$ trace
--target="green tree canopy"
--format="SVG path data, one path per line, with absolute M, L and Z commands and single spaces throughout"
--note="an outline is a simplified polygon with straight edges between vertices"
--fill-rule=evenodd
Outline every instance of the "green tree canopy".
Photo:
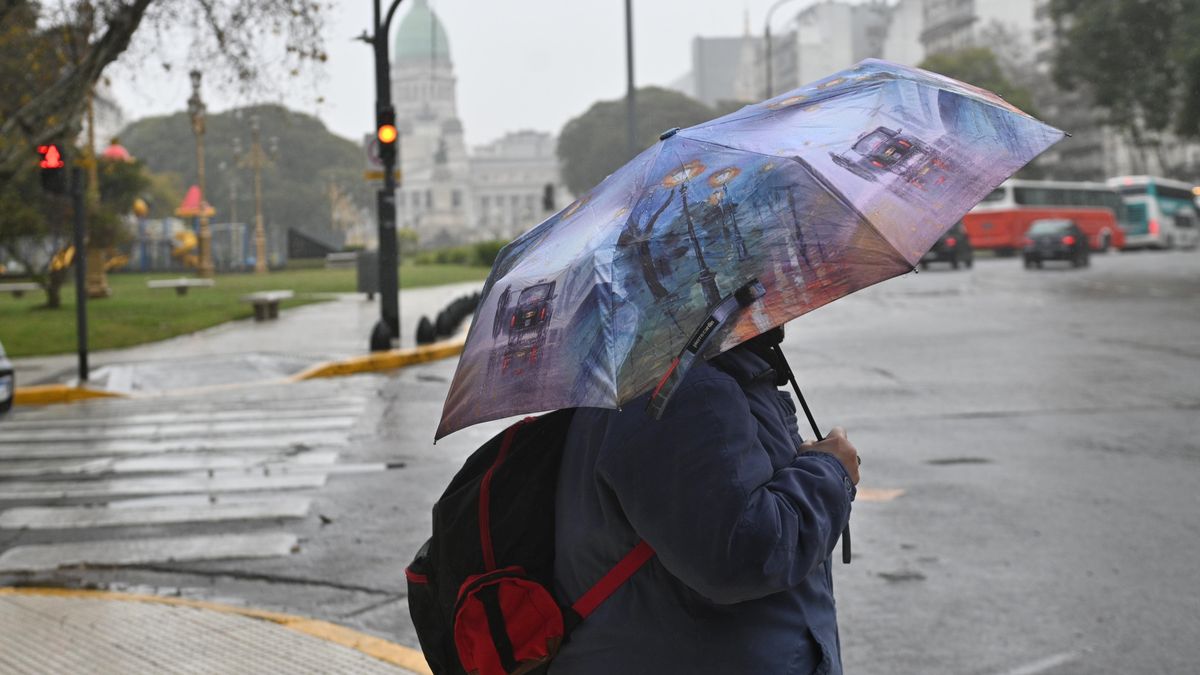
M 1145 133 L 1173 130 L 1185 137 L 1200 137 L 1200 37 L 1200 0 L 1051 0 L 1049 7 L 1055 23 L 1056 43 L 1054 74 L 1060 84 L 1069 88 L 1082 87 L 1091 93 L 1095 102 L 1107 112 L 1110 122 L 1130 133 L 1139 146 L 1145 142 Z
M 941 74 L 996 93 L 1013 105 L 1029 114 L 1034 115 L 1032 94 L 1026 89 L 1013 83 L 1006 74 L 997 56 L 987 47 L 974 47 L 930 55 L 920 64 L 920 68 Z
M 557 152 L 563 166 L 563 177 L 566 185 L 575 195 L 584 193 L 632 158 L 627 147 L 626 103 L 624 98 L 597 102 L 581 115 L 568 121 L 559 135 Z M 686 127 L 695 125 L 717 116 L 716 112 L 703 104 L 681 93 L 657 87 L 638 88 L 635 97 L 637 116 L 636 138 L 638 151 L 655 143 L 662 132 L 673 127 Z
M 238 221 L 252 223 L 254 219 L 253 173 L 235 157 L 235 139 L 239 139 L 243 155 L 250 150 L 251 116 L 259 116 L 263 148 L 269 147 L 274 136 L 278 150 L 271 165 L 262 170 L 264 220 L 269 224 L 298 227 L 314 233 L 331 230 L 330 185 L 337 194 L 362 207 L 371 205 L 370 185 L 362 177 L 362 151 L 355 143 L 330 133 L 319 119 L 275 105 L 264 105 L 206 116 L 205 151 L 207 199 L 217 211 L 215 222 L 227 222 L 233 217 L 233 192 L 237 194 L 236 213 Z M 188 114 L 181 112 L 166 116 L 145 118 L 126 126 L 119 138 L 134 156 L 156 172 L 177 176 L 185 186 L 197 183 L 194 138 Z
M 325 60 L 321 35 L 326 4 L 305 0 L 82 0 L 78 2 L 47 3 L 36 0 L 0 0 L 0 129 L 0 182 L 29 169 L 32 147 L 49 142 L 64 143 L 78 135 L 86 100 L 108 66 L 136 43 L 147 57 L 162 61 L 161 50 L 154 50 L 154 36 L 188 34 L 191 62 L 204 63 L 206 70 L 231 82 L 251 83 L 262 80 L 263 71 L 281 66 L 295 71 L 302 62 Z M 133 38 L 146 23 L 150 28 L 147 39 L 135 43 Z

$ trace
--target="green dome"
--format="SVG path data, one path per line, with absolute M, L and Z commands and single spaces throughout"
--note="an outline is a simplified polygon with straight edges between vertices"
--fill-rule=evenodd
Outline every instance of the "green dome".
M 396 61 L 422 59 L 427 60 L 434 56 L 439 60 L 450 60 L 448 37 L 440 21 L 429 7 L 427 0 L 414 0 L 414 5 L 401 22 L 395 37 L 393 57 Z

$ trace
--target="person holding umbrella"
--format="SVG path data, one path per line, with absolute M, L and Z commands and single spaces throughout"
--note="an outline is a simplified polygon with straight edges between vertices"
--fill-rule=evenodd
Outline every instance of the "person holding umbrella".
M 800 396 L 815 442 L 803 443 L 797 430 L 795 403 L 776 387 L 791 377 L 779 346 L 783 324 L 851 293 L 914 270 L 922 257 L 971 207 L 1064 134 L 981 89 L 923 70 L 871 59 L 809 85 L 688 129 L 673 129 L 572 204 L 504 247 L 492 267 L 445 402 L 435 439 L 480 422 L 546 410 L 574 409 L 563 453 L 556 503 L 555 581 L 560 602 L 577 605 L 598 574 L 632 557 L 643 564 L 599 606 L 588 603 L 550 673 L 841 673 L 830 556 L 840 532 L 848 561 L 848 520 L 858 478 L 858 453 L 840 429 L 823 437 Z M 513 308 L 507 298 L 536 295 L 539 302 Z
M 857 450 L 837 427 L 821 442 L 801 442 L 791 394 L 776 387 L 786 381 L 786 367 L 775 354 L 782 331 L 778 328 L 690 369 L 661 418 L 654 421 L 639 398 L 620 410 L 589 408 L 576 411 L 569 431 L 558 488 L 555 575 L 560 598 L 579 598 L 615 561 L 642 539 L 654 549 L 656 556 L 575 630 L 551 666 L 551 675 L 618 673 L 841 673 L 841 660 L 831 575 L 831 553 L 848 520 L 859 477 Z

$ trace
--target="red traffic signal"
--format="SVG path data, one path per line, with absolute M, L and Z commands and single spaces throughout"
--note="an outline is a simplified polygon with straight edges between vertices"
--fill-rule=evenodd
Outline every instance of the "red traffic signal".
M 63 194 L 67 192 L 66 167 L 65 159 L 61 149 L 57 144 L 37 145 L 37 151 L 40 157 L 39 163 L 42 187 L 45 192 L 56 194 Z
M 61 152 L 58 146 L 54 144 L 38 145 L 38 152 L 41 156 L 40 167 L 47 170 L 63 169 L 65 166 Z

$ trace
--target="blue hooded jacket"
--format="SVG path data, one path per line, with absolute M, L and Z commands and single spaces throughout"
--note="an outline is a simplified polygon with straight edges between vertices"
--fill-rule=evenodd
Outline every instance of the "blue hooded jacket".
M 623 410 L 578 409 L 569 430 L 557 492 L 555 577 L 559 598 L 573 603 L 643 538 L 658 554 L 581 623 L 550 667 L 550 675 L 598 675 L 650 673 L 802 675 L 842 673 L 831 571 L 831 553 L 849 517 L 855 489 L 840 462 L 829 454 L 796 451 L 800 443 L 795 406 L 789 394 L 776 388 L 774 370 L 749 349 L 736 348 L 707 362 L 698 359 L 657 423 L 644 413 L 648 395 L 631 401 Z

